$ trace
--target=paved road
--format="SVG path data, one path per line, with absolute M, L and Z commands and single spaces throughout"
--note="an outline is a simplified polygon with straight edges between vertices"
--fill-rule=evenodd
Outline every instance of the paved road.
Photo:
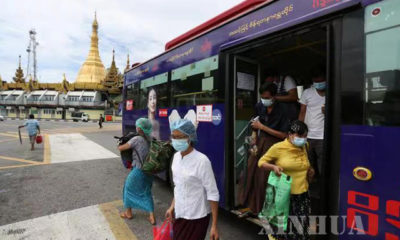
M 121 134 L 121 124 L 107 123 L 100 131 L 96 123 L 50 122 L 40 122 L 42 131 L 45 137 L 44 143 L 39 145 L 35 151 L 30 151 L 27 136 L 23 131 L 23 144 L 19 144 L 17 128 L 24 121 L 14 120 L 8 120 L 0 123 L 0 239 L 20 240 L 18 239 L 62 239 L 110 239 L 123 240 L 127 239 L 152 240 L 152 227 L 147 221 L 147 214 L 137 211 L 133 220 L 123 220 L 119 217 L 119 213 L 122 209 L 121 194 L 124 180 L 128 173 L 123 167 L 120 161 L 113 136 Z M 222 210 L 219 223 L 221 239 L 267 239 L 257 234 L 261 229 Z M 165 182 L 156 179 L 153 190 L 157 221 L 162 223 L 164 213 L 172 199 L 172 192 Z

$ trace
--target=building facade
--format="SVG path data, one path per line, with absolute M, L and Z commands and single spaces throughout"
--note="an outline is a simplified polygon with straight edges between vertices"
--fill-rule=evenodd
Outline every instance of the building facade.
M 83 112 L 89 115 L 89 120 L 97 120 L 100 114 L 107 115 L 112 115 L 106 120 L 119 120 L 121 117 L 118 111 L 118 107 L 122 99 L 121 95 L 123 86 L 123 76 L 119 71 L 115 64 L 114 49 L 111 66 L 106 70 L 101 60 L 98 45 L 98 24 L 96 15 L 92 25 L 92 33 L 89 53 L 86 61 L 82 64 L 75 82 L 71 83 L 64 76 L 61 82 L 57 83 L 41 83 L 31 77 L 27 82 L 21 67 L 21 59 L 19 59 L 19 64 L 12 82 L 3 81 L 0 76 L 0 115 L 9 118 L 16 118 L 23 119 L 27 118 L 29 114 L 34 114 L 37 119 L 71 119 L 72 113 L 77 112 Z M 129 57 L 128 55 L 127 66 L 125 72 L 129 67 Z

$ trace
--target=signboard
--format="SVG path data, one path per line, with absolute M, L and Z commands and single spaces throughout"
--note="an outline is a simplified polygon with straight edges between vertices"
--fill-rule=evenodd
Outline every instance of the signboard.
M 133 110 L 133 100 L 127 100 L 126 103 L 126 110 L 131 111 L 129 110 Z
M 200 122 L 212 122 L 213 120 L 213 109 L 212 105 L 197 105 L 197 121 Z
M 71 112 L 75 111 L 75 108 L 69 108 L 68 110 Z
M 56 111 L 63 111 L 63 108 L 56 108 Z
M 159 117 L 168 117 L 168 109 L 159 109 L 159 115 L 158 113 Z
M 13 108 L 11 106 L 7 106 L 6 108 L 7 110 L 11 110 Z
M 256 90 L 255 89 L 255 77 L 254 75 L 240 72 L 238 72 L 237 75 L 237 80 L 238 78 L 237 84 L 237 88 L 240 89 L 252 91 Z
M 21 110 L 24 110 L 26 108 L 23 106 L 19 106 L 20 111 Z

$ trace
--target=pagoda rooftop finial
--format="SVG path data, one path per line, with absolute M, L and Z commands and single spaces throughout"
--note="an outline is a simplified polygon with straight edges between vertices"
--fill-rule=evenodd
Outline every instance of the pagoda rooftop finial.
M 130 65 L 129 52 L 127 55 L 127 60 L 126 65 L 125 72 L 129 70 L 130 69 Z

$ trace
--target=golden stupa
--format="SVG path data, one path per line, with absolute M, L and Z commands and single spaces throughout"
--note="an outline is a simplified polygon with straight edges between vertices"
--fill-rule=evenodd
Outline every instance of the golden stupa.
M 106 71 L 104 66 L 101 60 L 98 47 L 98 24 L 95 12 L 95 18 L 92 25 L 91 47 L 87 58 L 81 67 L 75 82 L 78 83 L 101 83 L 105 79 L 106 75 Z

